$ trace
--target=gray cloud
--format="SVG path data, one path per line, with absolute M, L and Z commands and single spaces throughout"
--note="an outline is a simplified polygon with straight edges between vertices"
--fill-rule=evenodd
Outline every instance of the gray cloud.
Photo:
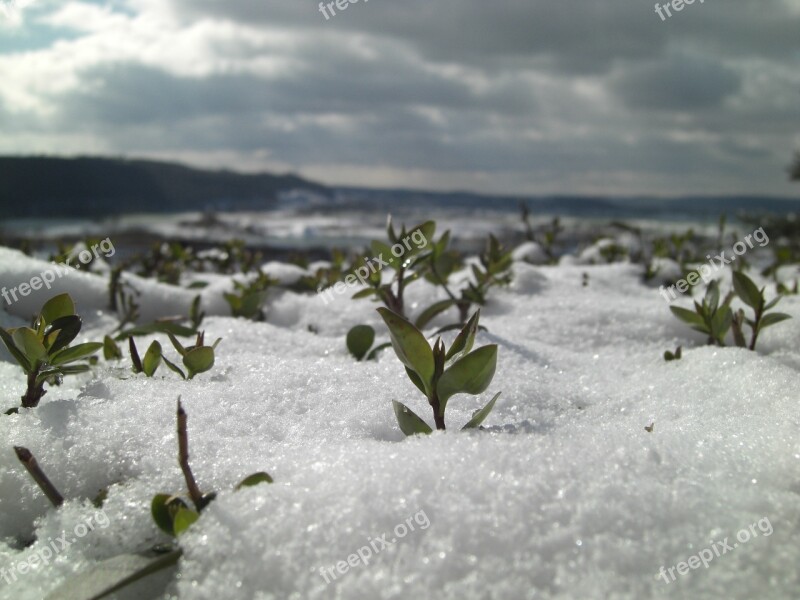
M 59 25 L 56 38 L 70 43 L 43 47 L 32 54 L 0 49 L 0 64 L 12 69 L 0 94 L 1 151 L 106 152 L 179 157 L 225 156 L 227 167 L 281 165 L 303 173 L 318 173 L 336 183 L 375 183 L 398 186 L 411 181 L 433 187 L 474 187 L 498 192 L 693 193 L 742 192 L 793 193 L 783 171 L 794 147 L 800 144 L 798 132 L 800 72 L 797 68 L 800 12 L 783 0 L 765 0 L 758 8 L 743 0 L 692 5 L 663 23 L 650 7 L 621 0 L 504 1 L 452 0 L 361 1 L 327 22 L 312 1 L 129 0 L 103 5 L 126 22 L 108 34 L 105 13 L 95 15 L 97 26 Z M 46 77 L 33 78 L 24 60 L 35 66 L 61 62 L 72 78 L 46 85 Z M 148 54 L 153 44 L 160 44 L 161 54 Z

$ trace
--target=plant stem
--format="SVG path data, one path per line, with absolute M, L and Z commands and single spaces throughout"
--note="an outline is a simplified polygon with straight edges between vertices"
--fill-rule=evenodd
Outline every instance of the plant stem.
M 189 494 L 191 499 L 198 511 L 202 509 L 204 504 L 203 499 L 203 495 L 197 484 L 189 464 L 188 436 L 187 429 L 187 415 L 183 408 L 179 397 L 177 412 L 177 429 L 179 449 L 179 463 L 183 472 Z
M 35 458 L 27 448 L 14 446 L 17 457 L 40 488 L 53 505 L 57 508 L 63 504 L 64 499 L 49 479 L 40 468 Z
M 404 311 L 404 301 L 403 297 L 404 289 L 404 267 L 400 266 L 398 269 L 398 284 L 396 300 L 397 307 L 397 311 L 401 316 L 405 316 Z
M 440 403 L 438 395 L 435 391 L 430 401 L 430 403 L 434 412 L 434 419 L 437 430 L 446 430 L 444 416 L 440 414 Z
M 751 341 L 749 347 L 750 351 L 755 351 L 756 344 L 759 333 L 760 326 L 760 322 L 763 317 L 763 309 L 764 303 L 763 298 L 758 309 L 755 311 L 755 315 L 752 327 L 752 332 Z
M 37 407 L 41 399 L 46 392 L 44 389 L 44 382 L 38 383 L 36 381 L 39 374 L 39 368 L 35 368 L 32 372 L 28 373 L 27 380 L 27 387 L 26 394 L 21 399 L 23 409 L 24 408 L 32 408 Z

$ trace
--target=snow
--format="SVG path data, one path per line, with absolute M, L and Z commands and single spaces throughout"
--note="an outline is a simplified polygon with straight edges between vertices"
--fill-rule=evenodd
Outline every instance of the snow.
M 482 315 L 478 344 L 499 344 L 498 374 L 482 398 L 458 396 L 448 404 L 448 432 L 406 440 L 395 422 L 390 400 L 401 400 L 430 422 L 430 411 L 390 349 L 373 362 L 356 363 L 345 350 L 344 335 L 353 324 L 372 323 L 381 343 L 389 338 L 371 302 L 340 295 L 326 305 L 318 296 L 280 292 L 270 298 L 265 324 L 232 319 L 219 296 L 230 282 L 222 276 L 202 291 L 207 339 L 222 337 L 214 369 L 184 382 L 162 367 L 152 380 L 101 360 L 91 374 L 67 378 L 61 387 L 50 389 L 39 407 L 0 420 L 0 564 L 18 563 L 98 511 L 87 501 L 111 485 L 103 513 L 109 520 L 10 585 L 0 578 L 0 598 L 40 599 L 70 576 L 101 560 L 169 541 L 152 523 L 148 507 L 154 493 L 184 490 L 177 460 L 174 413 L 179 395 L 188 413 L 191 462 L 201 488 L 220 494 L 179 542 L 185 553 L 165 593 L 153 579 L 138 597 L 206 599 L 631 598 L 791 597 L 797 593 L 800 552 L 796 543 L 800 465 L 797 406 L 800 383 L 800 298 L 788 296 L 779 307 L 796 318 L 763 332 L 759 352 L 702 346 L 703 338 L 673 317 L 659 291 L 642 283 L 642 268 L 632 264 L 576 265 L 565 259 L 556 267 L 516 262 L 513 285 L 493 293 Z M 85 322 L 82 339 L 100 339 L 115 326 L 104 310 L 108 288 L 102 276 L 73 272 L 57 281 L 52 291 L 73 293 Z M 667 585 L 657 574 L 765 517 L 775 528 Z M 328 584 L 321 573 L 402 524 L 422 511 L 430 521 Z M 139 280 L 140 298 L 150 317 L 185 313 L 196 291 Z M 11 445 L 27 446 L 69 502 L 57 511 L 51 508 L 15 458 Z M 13 287 L 48 268 L 47 264 L 0 248 L 0 285 Z M 0 409 L 16 405 L 25 385 L 21 369 L 0 361 Z M 2 326 L 19 325 L 48 296 L 35 295 L 0 312 Z M 503 392 L 483 431 L 463 433 L 457 429 L 498 390 Z M 408 288 L 412 314 L 442 297 L 422 281 Z M 269 471 L 276 483 L 234 492 L 233 486 L 249 473 Z M 683 360 L 666 363 L 661 354 L 683 344 Z M 163 337 L 141 338 L 140 348 L 160 338 L 170 359 L 178 359 Z M 266 271 L 288 277 L 298 268 L 272 266 Z M 452 312 L 431 323 L 431 330 L 454 319 Z M 18 540 L 38 540 L 23 550 Z

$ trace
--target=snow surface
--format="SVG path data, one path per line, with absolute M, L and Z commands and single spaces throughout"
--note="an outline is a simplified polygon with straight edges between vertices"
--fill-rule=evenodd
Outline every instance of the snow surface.
M 551 267 L 516 263 L 514 284 L 494 293 L 483 311 L 479 342 L 500 345 L 497 375 L 482 398 L 458 396 L 448 404 L 448 432 L 406 440 L 397 427 L 390 400 L 402 400 L 430 422 L 430 410 L 389 349 L 375 362 L 356 363 L 346 352 L 343 336 L 352 325 L 370 322 L 379 333 L 377 344 L 388 337 L 372 303 L 338 295 L 332 302 L 286 292 L 272 296 L 266 324 L 211 315 L 204 323 L 208 339 L 222 338 L 214 369 L 186 383 L 162 367 L 152 380 L 106 363 L 49 391 L 39 407 L 0 420 L 0 565 L 17 563 L 96 513 L 88 500 L 111 484 L 104 510 L 109 526 L 96 529 L 9 586 L 0 578 L 0 599 L 40 599 L 71 575 L 103 559 L 169 541 L 150 520 L 149 505 L 154 493 L 184 490 L 176 455 L 174 407 L 180 395 L 188 412 L 192 467 L 202 488 L 220 495 L 179 541 L 185 553 L 166 593 L 149 582 L 135 598 L 242 599 L 380 599 L 765 598 L 796 598 L 799 582 L 800 442 L 797 405 L 800 386 L 800 298 L 786 297 L 780 307 L 796 318 L 764 332 L 758 353 L 710 346 L 671 315 L 658 290 L 641 284 L 641 268 L 631 264 L 571 265 Z M 117 324 L 105 313 L 106 283 L 99 275 L 69 273 L 54 290 L 74 293 L 86 324 L 80 338 L 99 339 Z M 766 517 L 775 528 L 667 585 L 657 574 Z M 328 584 L 319 572 L 350 556 L 422 511 L 430 522 Z M 186 312 L 195 291 L 140 281 L 150 317 Z M 69 502 L 54 511 L 19 464 L 10 446 L 28 446 Z M 17 286 L 49 266 L 5 248 L 0 251 L 0 285 Z M 0 409 L 16 405 L 24 387 L 24 374 L 10 362 L 0 362 Z M 461 433 L 457 429 L 498 390 L 504 392 L 481 432 Z M 0 326 L 20 325 L 38 306 L 41 296 L 0 311 Z M 440 297 L 422 281 L 408 288 L 412 314 Z M 222 278 L 202 292 L 208 314 L 224 314 Z M 233 493 L 236 482 L 259 469 L 269 471 L 276 483 Z M 667 364 L 661 354 L 683 344 L 684 359 Z M 431 327 L 450 322 L 454 314 L 439 317 Z

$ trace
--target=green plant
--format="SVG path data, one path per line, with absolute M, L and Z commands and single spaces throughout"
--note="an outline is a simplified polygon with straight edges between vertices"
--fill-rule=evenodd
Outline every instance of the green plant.
M 664 360 L 668 362 L 682 359 L 682 347 L 678 346 L 675 352 L 665 351 L 664 356 Z
M 462 265 L 458 254 L 448 250 L 450 236 L 447 230 L 440 240 L 434 243 L 427 263 L 428 271 L 425 276 L 430 282 L 442 287 L 449 299 L 436 302 L 421 313 L 415 323 L 418 328 L 423 329 L 431 319 L 453 306 L 457 307 L 459 314 L 459 321 L 453 328 L 460 327 L 466 322 L 470 310 L 474 304 L 482 306 L 486 304 L 488 291 L 495 286 L 508 285 L 512 279 L 511 268 L 513 262 L 510 250 L 504 249 L 496 237 L 490 234 L 485 250 L 479 257 L 480 264 L 472 266 L 473 280 L 468 282 L 466 287 L 460 291 L 460 297 L 456 296 L 449 287 L 449 276 Z
M 109 278 L 109 306 L 112 311 L 118 313 L 120 323 L 115 331 L 123 329 L 126 325 L 135 323 L 139 316 L 139 306 L 136 298 L 140 293 L 131 284 L 122 277 L 124 270 L 124 266 L 117 266 L 112 269 Z
M 753 318 L 746 318 L 743 310 L 737 311 L 733 319 L 732 325 L 734 337 L 737 345 L 741 347 L 747 347 L 751 350 L 755 350 L 759 334 L 766 328 L 791 318 L 789 315 L 783 313 L 767 312 L 775 307 L 782 297 L 778 296 L 767 303 L 765 296 L 765 288 L 759 289 L 752 280 L 740 271 L 734 271 L 733 276 L 733 285 L 737 295 L 746 305 L 753 309 Z M 744 322 L 751 328 L 751 335 L 749 345 L 745 341 L 743 330 Z
M 415 326 L 398 314 L 380 307 L 378 311 L 389 329 L 392 345 L 398 358 L 405 367 L 408 377 L 425 396 L 432 409 L 436 429 L 445 431 L 445 411 L 449 399 L 456 394 L 462 393 L 478 395 L 484 392 L 491 383 L 496 369 L 497 357 L 497 345 L 491 344 L 472 350 L 478 328 L 480 310 L 476 312 L 462 329 L 448 350 L 442 340 L 438 337 L 432 348 L 424 336 Z M 432 429 L 418 416 L 401 402 L 393 401 L 394 411 L 401 429 L 407 435 L 422 433 L 431 433 Z M 498 392 L 485 407 L 477 411 L 463 429 L 477 428 L 489 414 L 500 394 Z
M 372 297 L 382 302 L 387 308 L 400 315 L 405 315 L 405 291 L 407 286 L 418 279 L 421 275 L 416 268 L 419 262 L 428 257 L 422 252 L 433 238 L 436 226 L 435 221 L 427 221 L 408 231 L 402 226 L 400 233 L 396 233 L 390 216 L 387 222 L 387 235 L 389 243 L 377 240 L 371 241 L 371 249 L 375 259 L 381 266 L 385 266 L 394 271 L 394 275 L 387 283 L 383 283 L 382 272 L 378 269 L 371 270 L 362 259 L 356 262 L 350 270 L 355 275 L 361 267 L 367 274 L 365 281 L 369 287 L 356 293 L 353 299 Z M 417 237 L 421 238 L 418 242 Z
M 179 451 L 179 462 L 185 481 L 189 497 L 185 499 L 178 494 L 170 494 L 160 493 L 153 497 L 151 504 L 151 514 L 154 521 L 159 528 L 170 536 L 177 537 L 199 518 L 200 514 L 216 497 L 216 492 L 203 493 L 199 487 L 189 464 L 189 447 L 187 427 L 187 416 L 179 397 L 177 409 L 177 432 Z M 272 477 L 264 472 L 258 472 L 247 477 L 236 486 L 236 490 L 246 487 L 250 487 L 263 483 L 273 483 Z
M 152 342 L 145 354 L 144 359 L 141 359 L 134 341 L 134 337 L 129 337 L 129 348 L 131 356 L 133 372 L 138 374 L 144 372 L 147 377 L 153 377 L 163 358 L 161 344 L 157 341 Z
M 189 319 L 194 329 L 198 330 L 204 319 L 207 314 L 201 310 L 201 301 L 202 299 L 200 295 L 196 295 L 190 307 Z
M 777 284 L 777 290 L 779 294 L 784 295 L 798 295 L 800 292 L 799 286 L 800 280 L 796 279 L 795 280 L 793 285 L 781 282 Z
M 372 349 L 375 338 L 375 332 L 374 328 L 368 325 L 357 325 L 350 329 L 346 338 L 346 344 L 349 351 L 358 361 L 369 360 L 375 360 L 379 352 L 387 347 L 391 346 L 391 343 L 384 343 Z
M 218 338 L 211 346 L 205 346 L 204 341 L 204 332 L 199 332 L 194 345 L 186 347 L 182 346 L 173 334 L 168 334 L 170 340 L 175 348 L 182 357 L 182 361 L 187 370 L 186 375 L 181 369 L 164 357 L 162 358 L 167 367 L 180 375 L 185 379 L 191 379 L 196 375 L 208 371 L 213 367 L 215 360 L 215 350 L 222 338 Z
M 233 316 L 258 321 L 263 321 L 265 317 L 263 305 L 267 297 L 267 292 L 270 287 L 274 286 L 277 282 L 265 274 L 260 272 L 255 279 L 245 284 L 234 280 L 234 286 L 237 293 L 225 293 L 224 296 L 230 307 Z
M 68 345 L 78 336 L 82 326 L 81 318 L 75 313 L 75 305 L 69 294 L 62 294 L 52 298 L 46 302 L 33 322 L 32 327 L 23 327 L 6 330 L 0 328 L 0 337 L 11 354 L 27 375 L 27 390 L 22 399 L 22 407 L 29 408 L 36 407 L 45 393 L 44 384 L 58 385 L 64 376 L 89 371 L 89 364 L 74 364 L 87 358 L 103 347 L 103 343 L 86 343 L 73 346 Z
M 730 307 L 732 296 L 728 296 L 721 305 L 718 281 L 712 281 L 709 285 L 701 304 L 694 300 L 694 312 L 685 308 L 672 306 L 670 308 L 674 315 L 694 329 L 708 335 L 708 343 L 713 345 L 724 346 L 726 334 L 730 330 L 733 320 L 733 313 Z

